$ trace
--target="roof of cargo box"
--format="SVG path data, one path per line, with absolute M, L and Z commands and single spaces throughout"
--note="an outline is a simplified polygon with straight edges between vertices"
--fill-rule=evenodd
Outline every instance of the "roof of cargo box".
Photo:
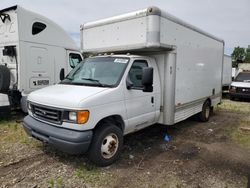
M 86 23 L 81 26 L 81 29 L 86 29 L 90 28 L 104 25 L 114 23 L 119 21 L 123 21 L 133 19 L 137 17 L 142 17 L 152 15 L 157 15 L 167 19 L 181 25 L 190 29 L 197 32 L 207 36 L 220 42 L 224 43 L 224 40 L 217 37 L 202 30 L 170 14 L 158 8 L 158 7 L 153 6 L 145 9 L 140 10 L 124 14 L 96 21 Z
M 18 34 L 18 38 L 20 41 L 35 42 L 33 43 L 47 44 L 53 46 L 66 47 L 64 48 L 75 50 L 79 50 L 79 49 L 74 41 L 65 30 L 60 27 L 60 26 L 49 19 L 43 16 L 25 9 L 18 5 L 16 5 L 0 10 L 0 14 L 1 18 L 0 22 L 0 26 L 4 24 L 11 24 L 12 26 L 15 21 L 18 22 L 14 24 L 18 25 L 14 28 L 14 32 Z M 16 13 L 17 17 L 12 13 L 14 12 Z

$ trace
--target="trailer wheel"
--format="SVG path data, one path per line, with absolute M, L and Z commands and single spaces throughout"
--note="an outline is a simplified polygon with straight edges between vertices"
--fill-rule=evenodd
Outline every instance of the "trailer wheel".
M 6 66 L 0 65 L 0 92 L 5 93 L 9 90 L 10 82 L 10 72 L 8 68 Z
M 110 165 L 116 161 L 119 157 L 121 152 L 121 150 L 123 143 L 123 134 L 121 129 L 113 124 L 109 123 L 103 123 L 102 125 L 95 130 L 93 139 L 90 147 L 89 154 L 89 159 L 95 164 L 99 166 L 106 166 Z
M 202 110 L 199 114 L 199 120 L 203 122 L 207 122 L 209 120 L 211 111 L 211 106 L 210 101 L 207 100 L 203 105 Z

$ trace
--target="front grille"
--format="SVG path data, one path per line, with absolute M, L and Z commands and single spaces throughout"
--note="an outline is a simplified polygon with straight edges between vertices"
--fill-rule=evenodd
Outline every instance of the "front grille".
M 62 122 L 62 111 L 60 111 L 60 110 L 48 107 L 41 106 L 33 104 L 32 103 L 31 108 L 32 112 L 35 117 L 39 119 L 54 123 L 59 124 L 63 123 Z
M 237 93 L 250 93 L 250 88 L 246 88 L 238 87 L 236 90 Z

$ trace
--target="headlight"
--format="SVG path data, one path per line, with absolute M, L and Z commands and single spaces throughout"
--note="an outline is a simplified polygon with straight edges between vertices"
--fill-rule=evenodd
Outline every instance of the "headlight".
M 237 87 L 233 86 L 231 86 L 229 92 L 234 93 L 236 92 Z
M 77 112 L 69 112 L 69 120 L 74 121 L 76 122 L 77 118 Z
M 31 107 L 32 109 L 31 104 L 28 100 L 27 102 L 27 109 L 31 111 Z
M 83 124 L 87 122 L 89 117 L 89 111 L 85 110 L 81 111 L 75 111 L 69 112 L 69 117 L 67 118 L 71 121 L 73 121 L 77 123 L 78 124 Z

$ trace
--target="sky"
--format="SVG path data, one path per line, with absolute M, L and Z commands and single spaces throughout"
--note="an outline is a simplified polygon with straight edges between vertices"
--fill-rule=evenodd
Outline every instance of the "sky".
M 224 40 L 225 42 L 225 53 L 230 55 L 235 47 L 239 46 L 244 47 L 248 47 L 250 44 L 250 0 L 171 0 L 94 0 L 0 0 L 0 9 L 15 5 L 17 4 L 27 9 L 40 14 L 54 21 L 69 33 L 76 42 L 79 47 L 80 45 L 80 41 L 79 37 L 80 29 L 80 25 L 90 21 L 93 21 L 145 8 L 151 6 L 156 6 L 169 13 L 195 26 Z

